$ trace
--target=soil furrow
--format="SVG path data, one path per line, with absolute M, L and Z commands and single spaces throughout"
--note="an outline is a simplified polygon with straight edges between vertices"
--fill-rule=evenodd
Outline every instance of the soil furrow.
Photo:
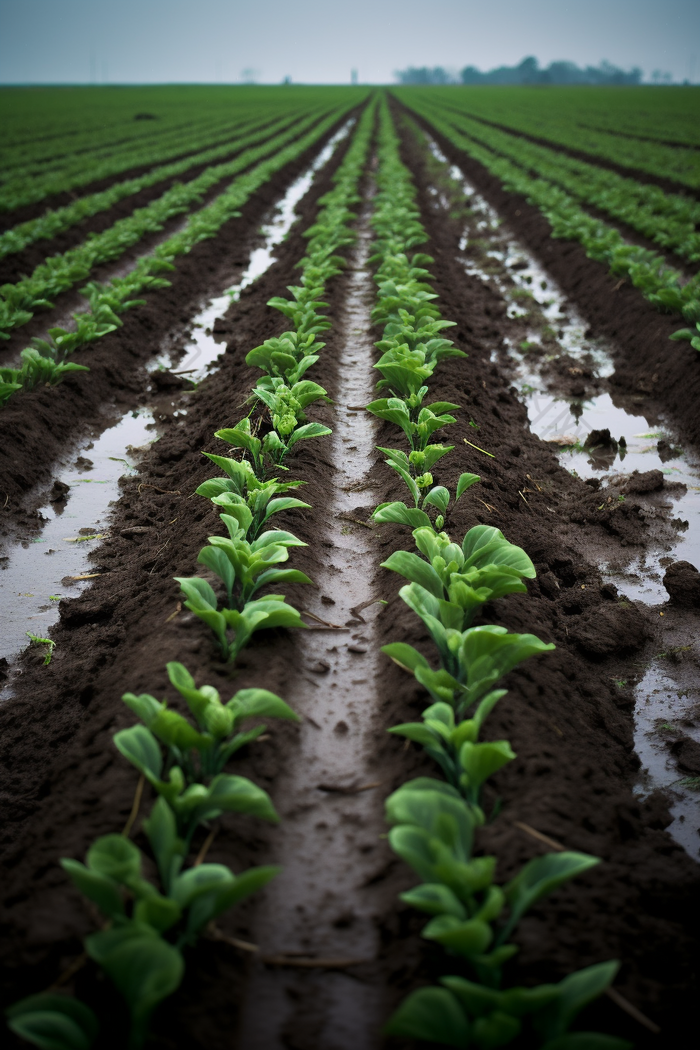
M 479 471 L 483 482 L 464 495 L 445 527 L 458 538 L 476 522 L 494 524 L 532 556 L 539 574 L 526 597 L 511 597 L 484 609 L 483 620 L 556 642 L 557 651 L 508 676 L 511 693 L 496 711 L 492 736 L 509 739 L 519 758 L 495 778 L 503 809 L 496 824 L 483 832 L 484 847 L 499 857 L 499 880 L 510 876 L 522 862 L 547 849 L 515 824 L 522 822 L 566 845 L 602 857 L 602 865 L 537 906 L 520 928 L 521 951 L 509 975 L 515 984 L 552 980 L 589 963 L 617 957 L 623 963 L 616 987 L 660 1024 L 668 1043 L 684 1046 L 688 992 L 696 983 L 692 944 L 697 931 L 689 923 L 700 870 L 661 829 L 670 822 L 659 794 L 642 804 L 631 792 L 639 762 L 632 747 L 632 698 L 613 684 L 654 649 L 657 625 L 640 605 L 619 601 L 614 590 L 604 584 L 595 563 L 600 542 L 614 550 L 621 540 L 603 526 L 593 524 L 579 513 L 591 490 L 561 467 L 551 449 L 529 432 L 525 412 L 491 356 L 507 331 L 505 304 L 493 290 L 465 274 L 458 258 L 461 228 L 434 211 L 421 155 L 406 141 L 404 159 L 418 176 L 424 222 L 432 239 L 427 249 L 436 261 L 431 268 L 442 314 L 459 324 L 449 334 L 470 356 L 438 370 L 432 396 L 460 403 L 458 423 L 449 429 L 449 441 L 462 448 L 464 438 L 495 454 L 493 460 L 470 449 L 448 465 L 439 482 L 452 487 L 461 470 Z M 422 921 L 401 907 L 384 918 L 383 941 L 398 999 L 429 972 L 433 980 L 445 962 L 424 945 L 406 940 L 406 931 L 419 929 Z M 650 1044 L 648 1035 L 605 999 L 591 1009 L 587 1027 L 626 1035 L 640 1048 Z M 402 639 L 419 646 L 424 639 L 414 617 L 394 599 L 379 623 L 383 641 Z M 385 697 L 417 698 L 414 680 L 385 665 L 380 693 Z M 411 749 L 403 778 L 433 770 Z M 628 519 L 638 543 L 644 544 L 646 530 L 639 517 Z M 384 751 L 395 755 L 397 743 L 386 739 Z M 390 485 L 382 479 L 383 499 L 391 498 Z M 406 545 L 405 533 L 388 549 Z M 392 530 L 382 526 L 380 543 Z M 397 593 L 394 581 L 385 596 Z
M 264 215 L 324 145 L 320 141 L 259 189 L 244 208 L 242 216 L 226 223 L 214 238 L 201 242 L 186 256 L 178 258 L 170 287 L 148 296 L 146 306 L 134 308 L 123 315 L 123 326 L 88 348 L 76 352 L 72 358 L 89 366 L 91 372 L 68 378 L 58 386 L 22 393 L 3 407 L 0 422 L 5 454 L 0 472 L 0 491 L 3 495 L 2 535 L 13 535 L 37 529 L 36 508 L 46 501 L 46 491 L 37 486 L 51 486 L 53 465 L 82 435 L 102 429 L 115 414 L 144 402 L 149 380 L 144 364 L 164 349 L 174 353 L 184 344 L 189 323 L 198 306 L 213 287 L 221 290 L 230 285 L 246 261 Z M 341 143 L 328 168 L 330 175 L 341 161 L 348 143 Z M 230 330 L 223 324 L 220 335 Z M 335 127 L 323 139 L 331 138 Z
M 179 175 L 169 177 L 124 198 L 108 208 L 84 219 L 52 238 L 37 240 L 21 251 L 5 256 L 0 262 L 0 284 L 18 281 L 24 274 L 29 274 L 49 256 L 60 254 L 81 243 L 91 234 L 102 232 L 120 219 L 132 214 L 136 209 L 144 207 L 162 195 L 176 183 L 188 182 L 196 178 L 215 163 L 224 163 L 233 159 L 248 146 L 238 149 L 233 141 L 230 152 L 216 160 L 196 165 Z M 264 131 L 265 123 L 258 130 Z M 215 186 L 211 193 L 217 192 Z M 289 125 L 294 122 L 290 118 Z
M 444 107 L 457 115 L 464 116 L 517 137 L 604 169 L 611 170 L 624 177 L 634 179 L 639 182 L 656 185 L 667 192 L 688 196 L 700 200 L 700 191 L 679 181 L 620 164 L 610 159 L 566 146 L 551 139 L 533 135 L 510 126 L 501 124 L 451 106 Z
M 245 166 L 235 176 L 221 179 L 200 198 L 199 202 L 164 222 L 158 232 L 148 233 L 131 245 L 118 258 L 93 266 L 88 280 L 104 283 L 126 274 L 139 258 L 150 253 L 160 244 L 183 227 L 194 213 L 207 206 L 234 181 L 273 155 L 280 147 L 276 147 Z M 53 297 L 54 308 L 50 310 L 39 310 L 30 321 L 11 332 L 0 351 L 4 363 L 15 362 L 23 348 L 28 345 L 32 337 L 43 337 L 50 326 L 69 324 L 72 313 L 85 308 L 86 301 L 79 291 L 79 286 L 75 285 Z M 319 150 L 352 115 L 345 112 L 332 126 L 304 155 L 305 159 Z M 312 131 L 319 121 L 315 121 L 288 141 L 287 145 L 292 145 L 294 140 Z M 256 192 L 255 196 L 267 190 L 268 182 Z
M 683 439 L 700 445 L 700 420 L 694 406 L 700 394 L 700 361 L 697 353 L 687 344 L 669 341 L 670 335 L 684 324 L 681 317 L 661 314 L 629 283 L 609 273 L 605 265 L 588 258 L 579 243 L 553 239 L 550 225 L 540 211 L 520 195 L 505 191 L 497 178 L 454 146 L 425 120 L 412 114 L 417 121 L 438 143 L 444 154 L 459 167 L 553 276 L 564 291 L 577 305 L 594 330 L 609 341 L 615 354 L 617 382 L 645 397 L 648 410 L 669 413 Z

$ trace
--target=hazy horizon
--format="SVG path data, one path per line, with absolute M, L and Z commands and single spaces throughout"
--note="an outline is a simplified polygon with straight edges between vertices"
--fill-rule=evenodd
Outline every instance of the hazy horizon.
M 514 65 L 531 54 L 544 66 L 559 59 L 596 67 L 604 59 L 624 69 L 640 66 L 647 81 L 655 70 L 671 73 L 675 81 L 700 81 L 700 4 L 687 0 L 589 0 L 585 5 L 568 0 L 533 0 L 526 6 L 516 0 L 492 0 L 488 8 L 469 0 L 436 0 L 428 7 L 418 0 L 359 0 L 346 7 L 323 0 L 297 0 L 293 8 L 280 0 L 257 0 L 255 5 L 229 0 L 123 0 L 118 7 L 103 0 L 0 0 L 0 84 L 82 84 L 235 83 L 247 80 L 274 85 L 289 76 L 296 83 L 350 83 L 352 69 L 357 69 L 359 83 L 392 83 L 394 71 L 411 66 L 440 66 L 457 71 L 470 64 L 484 71 L 500 65 Z

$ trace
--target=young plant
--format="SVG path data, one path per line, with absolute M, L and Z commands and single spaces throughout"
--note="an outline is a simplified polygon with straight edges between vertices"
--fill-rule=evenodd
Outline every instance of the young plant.
M 397 397 L 377 399 L 366 406 L 366 410 L 379 418 L 393 423 L 401 428 L 408 440 L 412 451 L 426 451 L 433 433 L 445 426 L 455 422 L 455 417 L 448 413 L 460 407 L 450 402 L 436 402 L 421 408 L 420 403 L 428 387 L 422 386 L 407 399 Z
M 263 526 L 273 514 L 289 509 L 310 509 L 310 505 L 294 497 L 281 495 L 302 485 L 301 481 L 279 482 L 276 478 L 260 482 L 247 460 L 237 460 L 208 453 L 203 453 L 214 463 L 222 469 L 227 476 L 208 480 L 197 488 L 196 493 L 207 498 L 231 515 L 234 507 L 246 507 L 250 515 L 250 523 L 245 531 L 245 538 L 250 541 L 256 540 Z M 247 515 L 238 510 L 238 523 L 242 529 Z
M 230 446 L 244 449 L 249 455 L 256 477 L 262 480 L 269 471 L 276 468 L 287 469 L 283 464 L 283 460 L 298 441 L 332 434 L 330 429 L 318 423 L 307 423 L 294 429 L 282 439 L 276 431 L 270 431 L 262 440 L 251 433 L 250 420 L 246 417 L 233 428 L 216 431 L 215 436 L 227 442 Z
M 283 582 L 312 583 L 308 576 L 298 570 L 274 568 L 288 560 L 288 548 L 307 546 L 287 531 L 265 531 L 256 540 L 249 542 L 245 537 L 252 523 L 252 515 L 246 504 L 235 504 L 229 508 L 232 513 L 220 515 L 220 519 L 226 527 L 229 537 L 209 536 L 210 546 L 202 549 L 198 557 L 198 562 L 208 567 L 222 580 L 226 590 L 228 608 L 241 610 L 261 587 Z M 178 582 L 192 582 L 178 578 Z
M 413 529 L 426 528 L 438 533 L 443 527 L 450 500 L 449 490 L 443 486 L 433 486 L 433 475 L 427 471 L 416 479 L 411 476 L 405 466 L 400 454 L 395 454 L 393 450 L 383 449 L 390 454 L 388 463 L 404 480 L 414 501 L 414 507 L 408 507 L 403 502 L 393 501 L 381 504 L 373 511 L 372 518 L 379 523 L 392 522 L 409 526 Z M 454 500 L 455 504 L 467 489 L 480 480 L 480 476 L 469 473 L 464 473 L 459 476 Z M 434 506 L 439 512 L 433 524 L 425 508 Z
M 196 723 L 196 728 L 183 716 L 149 694 L 126 693 L 122 699 L 141 719 L 149 733 L 166 747 L 168 754 L 167 769 L 173 764 L 181 767 L 187 784 L 202 783 L 222 772 L 226 763 L 233 754 L 266 731 L 264 724 L 242 732 L 241 725 L 247 719 L 258 717 L 274 717 L 299 722 L 299 718 L 280 697 L 264 689 L 254 688 L 239 690 L 226 704 L 222 703 L 218 691 L 212 686 L 197 687 L 193 678 L 184 666 L 176 661 L 167 664 L 168 679 L 184 699 Z M 119 749 L 131 739 L 132 730 L 125 730 L 115 736 L 115 743 Z M 139 739 L 145 739 L 142 734 L 139 730 Z
M 536 572 L 531 560 L 522 549 L 510 543 L 496 527 L 480 525 L 468 531 L 461 546 L 451 542 L 446 533 L 436 534 L 432 528 L 425 527 L 414 530 L 413 535 L 417 546 L 423 557 L 404 551 L 396 551 L 382 565 L 412 581 L 399 592 L 409 604 L 421 599 L 423 590 L 438 600 L 439 618 L 444 626 L 456 626 L 460 631 L 468 628 L 480 604 L 514 593 L 527 593 L 522 578 L 535 579 Z

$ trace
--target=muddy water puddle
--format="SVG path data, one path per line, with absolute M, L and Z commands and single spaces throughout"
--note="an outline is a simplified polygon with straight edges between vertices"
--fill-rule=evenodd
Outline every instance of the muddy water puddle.
M 612 353 L 603 340 L 591 337 L 586 321 L 537 259 L 503 225 L 498 214 L 433 141 L 430 146 L 433 157 L 448 168 L 451 179 L 458 184 L 473 215 L 459 245 L 465 272 L 495 286 L 506 301 L 508 318 L 522 322 L 525 337 L 517 341 L 505 338 L 505 350 L 494 350 L 491 361 L 507 366 L 527 412 L 531 431 L 558 448 L 561 465 L 584 480 L 596 479 L 602 502 L 624 500 L 624 480 L 634 472 L 662 471 L 665 481 L 678 483 L 664 492 L 664 501 L 676 528 L 664 541 L 648 544 L 640 554 L 631 548 L 627 557 L 602 558 L 599 568 L 625 599 L 640 601 L 662 616 L 669 596 L 662 582 L 667 565 L 682 559 L 700 568 L 700 461 L 694 451 L 682 448 L 670 425 L 644 414 L 643 397 L 621 395 L 606 382 L 615 371 Z M 695 778 L 683 776 L 672 751 L 679 733 L 700 742 L 700 696 L 696 668 L 700 652 L 691 617 L 673 630 L 674 652 L 688 655 L 684 669 L 656 659 L 639 671 L 635 688 L 635 748 L 643 766 L 634 792 L 643 798 L 656 788 L 666 788 L 673 819 L 668 832 L 696 859 L 700 859 L 700 785 Z M 554 395 L 549 388 L 559 359 L 563 359 L 570 396 Z M 435 187 L 432 192 L 444 209 L 450 209 L 449 195 Z M 469 253 L 470 242 L 477 236 L 482 250 Z
M 3 609 L 3 629 L 0 644 L 0 658 L 11 666 L 29 643 L 27 632 L 43 638 L 57 620 L 60 597 L 75 597 L 90 583 L 90 554 L 108 533 L 111 504 L 119 498 L 119 481 L 126 475 L 136 473 L 138 450 L 157 439 L 160 416 L 165 415 L 176 421 L 187 413 L 180 400 L 154 395 L 151 404 L 127 411 L 117 423 L 79 443 L 56 473 L 56 483 L 49 500 L 37 508 L 45 523 L 39 534 L 13 544 L 0 560 L 0 599 Z M 274 263 L 274 253 L 296 221 L 296 207 L 309 189 L 317 172 L 324 167 L 355 124 L 352 118 L 327 143 L 307 169 L 293 182 L 260 231 L 260 243 L 252 250 L 247 267 L 238 282 L 205 303 L 191 322 L 193 333 L 183 350 L 176 354 L 163 351 L 146 366 L 150 373 L 176 368 L 195 384 L 211 374 L 224 348 L 212 332 L 215 320 L 223 315 L 243 289 L 260 277 Z M 2 701 L 12 695 L 12 672 L 0 697 Z M 27 503 L 34 506 L 42 500 L 28 493 Z M 64 499 L 53 498 L 63 493 Z
M 373 287 L 367 265 L 369 234 L 365 223 L 354 255 L 343 319 L 345 338 L 340 348 L 336 416 L 329 444 L 336 482 L 322 518 L 328 523 L 322 541 L 328 556 L 317 580 L 318 598 L 309 602 L 311 613 L 343 629 L 334 631 L 316 620 L 319 629 L 301 633 L 299 642 L 307 672 L 285 697 L 304 718 L 297 752 L 277 791 L 283 821 L 276 836 L 275 855 L 284 870 L 265 892 L 254 934 L 264 956 L 340 960 L 340 964 L 375 960 L 378 948 L 370 883 L 381 862 L 383 832 L 381 777 L 366 763 L 377 735 L 374 688 L 378 650 L 374 637 L 374 620 L 383 607 L 373 584 L 376 557 L 371 530 L 358 523 L 367 517 L 366 503 L 375 451 L 374 422 L 369 414 L 353 409 L 372 400 L 374 348 L 368 333 Z M 249 1010 L 244 1013 L 239 1045 L 245 1050 L 274 1050 L 288 1045 L 283 1035 L 293 1027 L 295 1016 L 312 1012 L 318 1027 L 318 1045 L 331 1050 L 371 1049 L 377 1042 L 383 989 L 369 984 L 355 966 L 305 972 L 296 993 L 290 991 L 295 969 L 277 970 L 259 964 L 248 990 Z M 293 807 L 285 812 L 284 799 L 294 799 Z

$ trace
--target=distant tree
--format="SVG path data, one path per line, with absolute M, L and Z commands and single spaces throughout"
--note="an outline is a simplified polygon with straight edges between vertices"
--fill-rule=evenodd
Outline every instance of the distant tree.
M 403 71 L 396 71 L 394 75 L 399 83 L 413 85 L 445 85 L 458 83 L 456 78 L 449 72 L 442 67 L 436 67 L 432 68 L 426 67 L 410 67 Z
M 633 86 L 642 83 L 642 70 L 636 67 L 627 72 L 606 61 L 601 62 L 599 66 L 587 66 L 584 70 L 572 62 L 564 60 L 555 61 L 545 68 L 540 68 L 538 61 L 534 56 L 528 56 L 515 66 L 501 66 L 484 73 L 474 66 L 467 66 L 461 70 L 458 80 L 447 70 L 442 67 L 410 67 L 405 70 L 396 72 L 395 76 L 399 83 L 417 85 L 442 85 L 460 82 L 466 85 L 489 84 L 513 85 L 566 84 L 621 85 Z M 651 79 L 657 83 L 671 83 L 671 75 L 655 71 Z

